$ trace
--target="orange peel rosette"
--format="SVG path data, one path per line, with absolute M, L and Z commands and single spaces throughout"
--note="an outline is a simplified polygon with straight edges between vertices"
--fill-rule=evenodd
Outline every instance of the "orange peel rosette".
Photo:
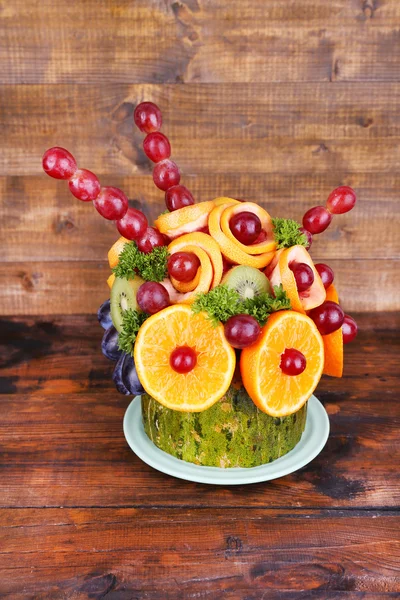
M 223 264 L 222 255 L 219 247 L 215 240 L 209 235 L 202 232 L 194 232 L 182 236 L 171 242 L 168 248 L 169 253 L 173 254 L 177 252 L 186 252 L 188 243 L 190 245 L 197 246 L 205 251 L 208 255 L 212 264 L 213 276 L 211 287 L 214 288 L 221 282 L 223 271 Z M 190 281 L 188 285 L 193 285 L 192 290 L 196 286 Z M 178 286 L 178 290 L 183 291 Z M 181 282 L 179 286 L 183 286 Z M 190 291 L 189 287 L 186 291 Z M 198 275 L 197 272 L 195 279 Z
M 232 263 L 250 266 L 261 269 L 266 267 L 272 260 L 274 256 L 276 247 L 273 235 L 272 221 L 267 211 L 255 204 L 250 202 L 241 202 L 228 198 L 221 199 L 217 198 L 217 204 L 209 216 L 208 223 L 210 234 L 218 244 L 224 257 Z M 232 233 L 229 226 L 230 218 L 234 215 L 244 211 L 251 212 L 260 218 L 265 236 L 265 240 L 260 243 L 247 246 L 238 241 Z
M 207 226 L 209 215 L 215 206 L 213 201 L 208 201 L 184 207 L 175 211 L 161 215 L 155 220 L 154 224 L 161 233 L 172 239 L 176 238 L 187 233 L 195 232 Z

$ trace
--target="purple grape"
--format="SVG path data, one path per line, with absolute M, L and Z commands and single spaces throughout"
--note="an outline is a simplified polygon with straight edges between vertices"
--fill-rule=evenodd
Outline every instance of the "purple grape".
M 100 324 L 106 331 L 108 329 L 113 325 L 110 310 L 110 301 L 109 299 L 103 303 L 98 310 L 97 315 L 98 320 Z
M 103 355 L 109 359 L 114 361 L 118 360 L 122 353 L 118 346 L 118 337 L 119 335 L 116 329 L 112 326 L 105 331 L 102 339 L 101 346 L 102 351 Z
M 114 370 L 112 378 L 118 391 L 124 395 L 139 395 L 145 392 L 138 378 L 137 373 L 132 356 L 124 352 L 118 360 Z

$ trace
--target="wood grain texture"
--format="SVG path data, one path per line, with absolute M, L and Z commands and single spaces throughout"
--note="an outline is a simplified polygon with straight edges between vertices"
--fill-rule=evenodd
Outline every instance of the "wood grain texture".
M 94 317 L 66 317 L 1 321 L 2 340 L 1 355 L 3 366 L 0 381 L 2 412 L 0 435 L 2 442 L 0 470 L 5 476 L 0 505 L 4 507 L 81 506 L 147 507 L 151 506 L 190 507 L 279 507 L 374 508 L 381 509 L 394 508 L 400 504 L 400 482 L 397 464 L 399 445 L 399 371 L 398 332 L 392 328 L 400 324 L 399 314 L 386 314 L 383 318 L 358 315 L 360 332 L 355 342 L 346 347 L 344 379 L 340 380 L 324 377 L 317 391 L 331 418 L 331 435 L 325 449 L 311 464 L 297 473 L 276 481 L 237 488 L 206 486 L 183 482 L 154 471 L 138 459 L 127 446 L 122 431 L 123 414 L 130 400 L 117 394 L 111 380 L 113 364 L 102 356 L 99 348 L 102 332 Z
M 400 9 L 397 0 L 376 1 L 340 0 L 325 2 L 318 0 L 273 1 L 249 0 L 244 3 L 240 0 L 149 0 L 109 2 L 72 2 L 67 7 L 59 0 L 42 0 L 39 11 L 36 0 L 17 0 L 2 7 L 0 22 L 4 37 L 0 57 L 4 65 L 0 81 L 4 83 L 103 83 L 106 68 L 108 81 L 116 82 L 209 82 L 342 81 L 383 81 L 396 79 L 400 66 Z

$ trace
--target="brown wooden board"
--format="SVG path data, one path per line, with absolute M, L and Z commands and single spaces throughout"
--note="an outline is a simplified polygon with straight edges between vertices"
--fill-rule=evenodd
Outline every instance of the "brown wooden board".
M 43 0 L 38 8 L 36 0 L 17 0 L 7 3 L 0 15 L 0 24 L 3 34 L 1 57 L 4 67 L 1 73 L 1 83 L 103 83 L 105 75 L 112 82 L 202 82 L 305 81 L 382 81 L 396 79 L 400 68 L 400 42 L 398 34 L 400 10 L 397 0 L 375 1 L 336 0 L 332 2 L 317 0 L 297 0 L 293 2 L 254 0 L 243 1 L 239 0 L 197 0 L 175 1 L 144 0 L 112 2 L 72 2 L 67 5 L 59 0 Z

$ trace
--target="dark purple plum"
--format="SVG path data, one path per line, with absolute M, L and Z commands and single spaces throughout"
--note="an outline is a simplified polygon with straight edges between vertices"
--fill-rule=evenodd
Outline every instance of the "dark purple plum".
M 118 391 L 124 395 L 139 395 L 145 392 L 138 378 L 137 373 L 132 356 L 128 354 L 124 353 L 119 359 L 115 367 L 112 377 Z
M 122 353 L 118 346 L 118 337 L 119 335 L 116 329 L 112 326 L 105 331 L 102 340 L 101 345 L 102 353 L 109 359 L 114 361 L 118 360 Z
M 103 303 L 98 310 L 97 315 L 98 320 L 101 326 L 106 330 L 110 328 L 113 325 L 110 310 L 110 299 L 109 299 Z

